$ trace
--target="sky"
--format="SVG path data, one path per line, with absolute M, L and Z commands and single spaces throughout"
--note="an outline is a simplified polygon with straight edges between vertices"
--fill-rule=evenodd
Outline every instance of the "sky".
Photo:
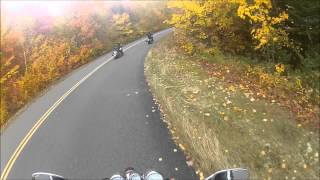
M 118 1 L 87 1 L 81 0 L 77 1 L 63 0 L 33 0 L 29 1 L 25 0 L 1 0 L 1 26 L 5 25 L 6 26 L 22 26 L 26 24 L 29 20 L 34 19 L 39 20 L 45 23 L 49 23 L 54 18 L 61 17 L 65 17 L 70 14 L 74 11 L 81 11 L 81 13 L 102 11 L 106 11 L 105 7 L 113 4 L 120 3 L 126 3 L 128 4 L 126 0 Z
M 68 1 L 23 1 L 15 0 L 11 1 L 5 0 L 7 1 L 1 1 L 1 10 L 2 10 L 6 11 L 4 12 L 10 14 L 30 15 L 43 13 L 49 15 L 54 16 L 58 16 L 63 14 L 66 8 L 68 8 L 72 2 Z
M 39 22 L 45 26 L 50 26 L 54 20 L 58 19 L 62 20 L 71 15 L 76 14 L 99 13 L 103 14 L 110 11 L 110 7 L 118 7 L 113 5 L 131 6 L 135 4 L 145 3 L 153 1 L 143 1 L 136 2 L 129 0 L 107 1 L 72 0 L 1 0 L 1 28 L 8 27 L 13 27 L 17 29 L 23 28 L 29 24 L 31 24 L 36 21 Z

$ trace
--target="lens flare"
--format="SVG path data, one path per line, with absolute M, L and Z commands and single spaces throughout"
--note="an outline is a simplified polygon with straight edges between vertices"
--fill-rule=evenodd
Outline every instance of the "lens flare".
M 64 12 L 66 8 L 70 3 L 70 1 L 1 1 L 1 10 L 3 10 L 9 13 L 20 14 L 22 15 L 27 14 L 36 14 L 40 16 L 43 14 L 54 16 L 62 15 Z

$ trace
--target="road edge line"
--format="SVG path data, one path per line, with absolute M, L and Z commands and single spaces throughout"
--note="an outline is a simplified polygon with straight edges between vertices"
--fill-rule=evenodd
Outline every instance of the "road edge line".
M 20 154 L 33 135 L 47 118 L 60 104 L 70 94 L 87 79 L 97 71 L 103 66 L 113 60 L 112 56 L 95 68 L 85 76 L 81 79 L 74 85 L 56 101 L 42 116 L 38 119 L 34 125 L 20 142 L 19 144 L 16 148 L 14 152 L 10 157 L 9 161 L 6 164 L 2 172 L 1 173 L 0 180 L 6 180 L 16 160 L 20 155 Z M 139 40 L 135 43 L 131 45 L 128 47 L 124 48 L 124 52 L 131 48 L 144 41 L 144 37 L 143 39 Z M 155 34 L 155 35 L 159 35 L 171 29 L 167 29 L 162 31 Z

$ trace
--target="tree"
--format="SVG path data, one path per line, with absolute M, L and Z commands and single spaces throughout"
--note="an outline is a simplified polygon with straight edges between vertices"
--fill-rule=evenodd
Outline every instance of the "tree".
M 130 18 L 129 14 L 125 13 L 121 13 L 123 14 L 114 14 L 112 17 L 113 29 L 117 32 L 118 36 L 119 39 L 123 39 L 130 36 L 134 31 L 132 24 L 130 20 Z
M 43 17 L 38 16 L 33 13 L 22 18 L 8 15 L 6 10 L 1 12 L 1 41 L 1 62 L 0 73 L 1 97 L 0 118 L 2 124 L 14 113 L 53 81 L 59 78 L 104 52 L 110 50 L 113 43 L 120 42 L 124 43 L 138 37 L 141 31 L 157 30 L 163 28 L 162 22 L 166 16 L 158 8 L 160 4 L 165 5 L 165 2 L 148 2 L 148 13 L 149 19 L 143 11 L 144 5 L 139 5 L 141 2 L 104 2 L 79 2 L 72 5 L 65 16 Z M 7 20 L 2 20 L 5 15 Z M 143 27 L 139 26 L 142 24 L 146 25 Z
M 202 46 L 194 44 L 197 42 L 203 44 L 207 47 L 217 46 L 223 50 L 235 53 L 243 51 L 245 49 L 247 40 L 247 34 L 248 34 L 245 23 L 241 23 L 236 15 L 237 3 L 227 0 L 219 0 L 215 1 L 170 1 L 167 6 L 176 10 L 176 13 L 174 13 L 168 23 L 175 26 L 181 35 L 182 34 L 188 36 L 188 38 L 178 37 L 179 41 L 188 52 L 192 52 L 193 48 Z

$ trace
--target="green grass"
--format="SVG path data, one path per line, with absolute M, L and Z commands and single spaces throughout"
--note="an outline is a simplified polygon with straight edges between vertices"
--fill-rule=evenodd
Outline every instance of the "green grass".
M 319 179 L 319 133 L 296 125 L 292 113 L 276 104 L 262 99 L 258 99 L 251 94 L 244 91 L 236 86 L 232 86 L 221 79 L 209 76 L 195 57 L 187 56 L 175 48 L 172 42 L 172 37 L 168 37 L 154 47 L 148 54 L 145 65 L 145 75 L 155 97 L 160 104 L 166 122 L 171 131 L 174 140 L 192 159 L 195 168 L 199 169 L 206 175 L 218 170 L 226 168 L 238 167 L 249 168 L 251 179 Z

